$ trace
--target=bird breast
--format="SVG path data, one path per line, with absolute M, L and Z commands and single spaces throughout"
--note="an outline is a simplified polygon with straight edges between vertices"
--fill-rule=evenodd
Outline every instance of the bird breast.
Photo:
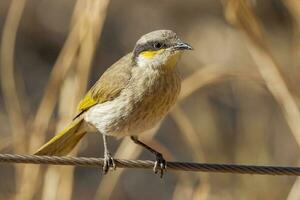
M 153 127 L 164 118 L 171 108 L 175 103 L 180 91 L 180 78 L 176 70 L 165 71 L 149 68 L 143 69 L 136 67 L 132 72 L 132 77 L 127 86 L 123 89 L 118 97 L 113 100 L 92 107 L 87 113 L 85 117 L 85 120 L 94 126 L 99 131 L 104 134 L 120 137 L 130 135 L 136 135 L 145 131 Z

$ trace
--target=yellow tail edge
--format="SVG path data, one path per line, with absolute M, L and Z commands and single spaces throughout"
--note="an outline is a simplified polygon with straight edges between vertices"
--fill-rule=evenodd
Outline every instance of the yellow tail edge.
M 34 154 L 35 155 L 60 156 L 68 154 L 78 143 L 86 133 L 81 127 L 84 122 L 83 119 L 79 119 L 74 121 L 62 131 L 37 150 Z

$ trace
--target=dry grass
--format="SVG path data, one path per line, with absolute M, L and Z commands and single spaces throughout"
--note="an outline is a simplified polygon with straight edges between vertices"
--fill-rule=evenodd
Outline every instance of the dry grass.
M 297 0 L 275 1 L 260 1 L 230 0 L 217 2 L 205 0 L 190 0 L 186 3 L 162 1 L 159 9 L 156 4 L 132 0 L 128 2 L 103 0 L 86 1 L 82 0 L 70 1 L 33 2 L 24 0 L 7 0 L 0 3 L 0 21 L 3 20 L 0 59 L 1 78 L 0 109 L 5 109 L 6 113 L 0 113 L 0 118 L 10 123 L 1 124 L 0 152 L 11 151 L 19 153 L 32 153 L 48 138 L 65 126 L 75 113 L 77 102 L 81 99 L 89 85 L 90 76 L 93 83 L 105 69 L 119 57 L 131 49 L 135 40 L 142 34 L 158 27 L 171 28 L 178 32 L 182 31 L 180 35 L 194 46 L 195 51 L 185 54 L 179 68 L 184 76 L 179 101 L 161 127 L 144 134 L 142 139 L 164 153 L 169 160 L 191 160 L 204 162 L 296 165 L 299 160 L 300 128 L 299 96 L 300 14 L 300 5 Z M 299 198 L 299 180 L 286 177 L 277 178 L 273 177 L 225 175 L 216 174 L 168 173 L 163 181 L 145 171 L 119 169 L 102 178 L 99 171 L 76 169 L 69 167 L 43 167 L 26 165 L 0 167 L 0 175 L 9 180 L 6 184 L 0 183 L 0 199 L 136 199 L 145 198 L 186 199 L 262 199 L 266 198 L 275 199 L 287 198 L 291 200 Z M 122 141 L 110 141 L 116 157 L 126 159 L 149 158 L 146 153 L 127 138 Z M 89 135 L 73 153 L 102 155 L 99 136 Z M 45 46 L 56 50 L 56 55 L 44 50 Z M 144 13 L 152 14 L 148 22 L 144 22 Z M 93 68 L 93 61 L 98 68 Z M 30 46 L 26 43 L 31 39 Z

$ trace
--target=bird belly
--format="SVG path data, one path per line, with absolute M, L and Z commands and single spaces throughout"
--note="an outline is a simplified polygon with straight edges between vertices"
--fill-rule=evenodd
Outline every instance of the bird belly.
M 104 103 L 100 104 L 98 104 L 94 106 L 88 110 L 85 116 L 85 121 L 89 123 L 88 124 L 97 129 L 97 130 L 103 134 L 110 135 L 120 135 L 124 134 L 125 129 L 126 125 L 125 121 L 128 116 L 130 111 L 129 107 L 129 103 L 127 99 L 123 98 L 120 96 L 111 101 L 108 101 Z
M 145 90 L 138 91 L 135 89 L 140 87 L 138 80 L 128 88 L 124 89 L 118 97 L 111 101 L 96 105 L 88 110 L 85 116 L 85 120 L 96 128 L 100 132 L 104 134 L 120 137 L 131 135 L 137 135 L 147 130 L 152 128 L 164 118 L 176 101 L 180 88 L 180 82 L 179 77 L 168 77 L 173 81 L 165 80 L 156 80 L 159 81 L 163 81 L 162 83 L 156 82 L 154 85 L 146 83 Z M 145 85 L 145 81 L 140 83 Z M 167 85 L 164 81 L 168 81 Z

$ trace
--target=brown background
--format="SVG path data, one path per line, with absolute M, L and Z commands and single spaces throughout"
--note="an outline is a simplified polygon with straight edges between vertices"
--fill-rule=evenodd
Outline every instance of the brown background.
M 49 138 L 72 118 L 76 104 L 83 95 L 89 73 L 88 86 L 92 85 L 107 67 L 132 49 L 137 39 L 143 34 L 158 29 L 172 29 L 184 40 L 192 45 L 195 50 L 191 52 L 186 52 L 178 66 L 184 80 L 181 99 L 152 140 L 146 135 L 142 138 L 157 149 L 163 152 L 168 160 L 223 163 L 296 166 L 299 162 L 299 149 L 300 121 L 299 108 L 300 56 L 300 4 L 298 0 L 281 1 L 277 0 L 252 1 L 234 0 L 227 1 L 205 0 L 188 0 L 184 1 L 160 0 L 145 1 L 137 0 L 111 0 L 106 8 L 105 1 L 62 0 L 0 0 L 0 28 L 1 34 L 0 75 L 2 89 L 0 93 L 0 152 L 25 154 L 33 152 L 43 141 L 43 137 Z M 285 177 L 204 173 L 170 172 L 161 180 L 149 170 L 125 170 L 121 175 L 119 170 L 104 177 L 99 169 L 79 168 L 63 167 L 42 167 L 18 165 L 0 165 L 0 199 L 148 199 L 300 199 L 299 184 L 294 177 Z M 117 157 L 126 158 L 153 159 L 149 153 L 142 151 L 128 140 L 117 140 L 110 138 L 111 152 L 120 152 Z M 102 156 L 103 150 L 101 137 L 95 134 L 91 134 L 82 141 L 77 151 L 80 156 Z M 71 68 L 62 76 L 63 82 L 49 78 L 56 66 L 57 75 L 63 75 L 65 66 Z M 62 50 L 73 29 L 76 38 Z M 49 96 L 45 96 L 46 86 L 51 82 Z M 43 98 L 46 103 L 41 106 L 40 102 Z M 26 5 L 22 13 L 22 1 Z M 15 28 L 17 26 L 17 34 L 14 41 Z M 93 62 L 89 63 L 95 51 Z M 17 90 L 12 86 L 15 81 Z M 40 115 L 36 115 L 40 109 Z

